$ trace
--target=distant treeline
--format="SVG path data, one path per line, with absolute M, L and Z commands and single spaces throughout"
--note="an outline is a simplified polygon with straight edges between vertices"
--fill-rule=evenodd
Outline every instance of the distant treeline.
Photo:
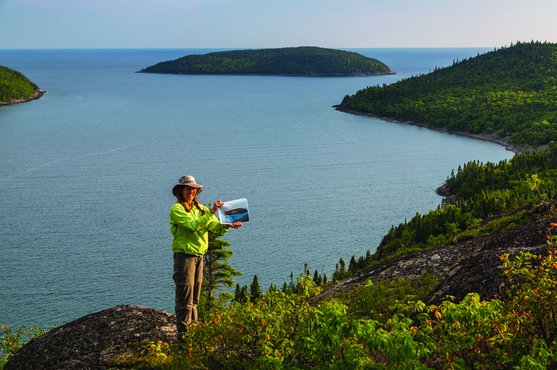
M 9 104 L 13 102 L 27 100 L 33 98 L 40 91 L 39 87 L 29 80 L 29 79 L 19 72 L 3 66 L 0 66 L 0 105 L 5 104 Z
M 289 47 L 291 48 L 245 50 L 217 52 L 200 55 L 188 55 L 172 61 L 162 62 L 139 71 L 151 73 L 188 74 L 242 74 L 275 75 L 327 76 L 348 75 L 366 75 L 392 73 L 387 65 L 375 59 L 366 57 L 357 53 L 345 51 L 314 47 Z
M 345 97 L 339 107 L 341 109 L 373 114 L 378 116 L 425 124 L 433 127 L 476 134 L 491 133 L 507 139 L 513 144 L 536 147 L 557 139 L 557 44 L 536 42 L 513 45 L 460 61 L 456 59 L 451 67 L 439 68 L 430 73 L 405 79 L 391 85 L 369 87 L 359 91 L 354 95 Z

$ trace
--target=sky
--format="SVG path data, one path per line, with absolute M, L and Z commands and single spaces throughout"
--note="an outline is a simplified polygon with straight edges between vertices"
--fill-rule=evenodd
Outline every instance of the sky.
M 55 48 L 265 48 L 295 46 L 315 46 L 337 48 L 413 47 L 500 47 L 519 41 L 535 40 L 557 42 L 557 0 L 0 0 L 0 49 Z

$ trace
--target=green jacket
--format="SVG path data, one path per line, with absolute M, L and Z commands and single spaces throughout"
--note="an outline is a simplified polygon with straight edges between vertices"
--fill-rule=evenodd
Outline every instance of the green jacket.
M 174 253 L 178 252 L 193 255 L 204 255 L 208 248 L 208 230 L 218 235 L 223 235 L 229 228 L 229 226 L 221 224 L 215 215 L 211 213 L 207 207 L 203 205 L 200 206 L 207 212 L 203 216 L 201 212 L 197 207 L 193 206 L 190 212 L 186 212 L 184 206 L 179 203 L 174 203 L 171 207 L 169 212 L 170 220 L 170 230 L 173 236 L 172 249 Z

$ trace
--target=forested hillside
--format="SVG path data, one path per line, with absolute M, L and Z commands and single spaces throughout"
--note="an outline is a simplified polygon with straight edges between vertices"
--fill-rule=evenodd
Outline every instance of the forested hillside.
M 293 47 L 289 48 L 227 51 L 210 53 L 203 55 L 190 55 L 171 61 L 162 62 L 144 69 L 139 72 L 154 73 L 185 74 L 243 74 L 276 75 L 325 76 L 358 75 L 368 75 L 392 73 L 387 65 L 375 59 L 366 57 L 357 53 L 316 47 Z
M 508 140 L 514 145 L 536 147 L 557 139 L 557 44 L 532 42 L 520 43 L 471 58 L 455 62 L 452 66 L 435 70 L 431 73 L 406 79 L 390 85 L 368 87 L 351 96 L 346 96 L 339 106 L 341 110 L 353 111 L 423 124 L 433 127 L 475 134 L 492 134 Z
M 42 92 L 37 85 L 36 85 L 19 72 L 0 65 L 0 105 L 11 104 L 11 103 L 25 101 L 33 99 L 39 96 Z

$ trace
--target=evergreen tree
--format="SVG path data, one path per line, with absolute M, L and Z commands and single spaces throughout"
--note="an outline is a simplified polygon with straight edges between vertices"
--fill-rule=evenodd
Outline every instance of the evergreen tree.
M 244 303 L 248 302 L 250 298 L 249 296 L 248 289 L 247 285 L 244 285 L 241 290 L 240 295 L 240 302 Z
M 344 276 L 346 272 L 346 265 L 344 260 L 342 259 L 344 258 L 340 258 L 339 261 L 339 272 L 341 276 Z
M 350 260 L 349 265 L 349 271 L 351 274 L 355 272 L 357 270 L 357 266 L 355 258 L 355 256 L 353 255 Z
M 337 281 L 342 279 L 346 277 L 346 266 L 345 261 L 341 257 L 336 265 L 336 268 L 334 273 L 333 274 L 333 281 Z
M 241 303 L 245 303 L 249 301 L 249 295 L 247 285 L 241 286 L 237 283 L 236 286 L 233 301 Z
M 256 301 L 257 299 L 261 298 L 262 295 L 260 286 L 257 275 L 254 275 L 254 277 L 252 283 L 250 287 L 250 294 L 252 301 Z
M 317 270 L 315 270 L 313 278 L 313 280 L 317 286 L 320 286 L 322 281 L 320 276 Z
M 221 288 L 228 288 L 234 285 L 234 277 L 242 274 L 228 263 L 228 259 L 233 255 L 233 251 L 227 248 L 231 243 L 225 240 L 220 239 L 212 233 L 209 233 L 209 247 L 204 259 L 204 265 L 202 290 L 202 294 L 204 299 L 204 303 L 203 307 L 206 312 L 212 308 L 216 302 L 215 294 Z M 223 299 L 232 298 L 231 293 L 221 293 Z
M 294 292 L 296 287 L 294 281 L 294 277 L 293 272 L 291 272 L 290 277 L 290 281 L 289 288 L 291 292 Z
M 237 282 L 235 289 L 234 296 L 233 300 L 237 302 L 241 302 L 241 288 L 239 284 Z

